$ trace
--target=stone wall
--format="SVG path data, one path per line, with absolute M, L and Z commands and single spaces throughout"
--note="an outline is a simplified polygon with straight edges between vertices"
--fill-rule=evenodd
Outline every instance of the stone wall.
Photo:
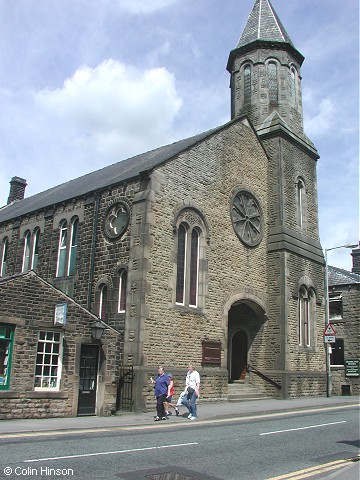
M 354 284 L 352 285 L 347 285 L 331 287 L 337 292 L 341 292 L 342 298 L 342 318 L 337 320 L 330 320 L 336 332 L 336 339 L 344 339 L 344 360 L 360 359 L 360 284 Z M 350 386 L 350 394 L 355 395 L 360 395 L 360 381 L 359 377 L 350 377 L 345 375 L 345 366 L 331 366 L 332 395 L 342 395 L 344 390 L 343 386 Z
M 0 419 L 57 417 L 76 416 L 79 385 L 79 355 L 81 344 L 92 343 L 90 326 L 96 318 L 61 292 L 42 280 L 33 271 L 0 281 L 0 323 L 14 327 L 14 336 L 11 369 L 10 384 L 8 389 L 0 391 Z M 63 335 L 63 351 L 61 380 L 59 390 L 34 389 L 35 367 L 38 336 L 40 330 L 59 332 Z M 109 415 L 115 410 L 118 367 L 120 356 L 120 342 L 119 335 L 114 329 L 106 329 L 101 347 L 105 360 L 99 368 L 97 407 L 97 414 Z M 67 321 L 65 326 L 54 326 L 55 304 L 67 303 Z

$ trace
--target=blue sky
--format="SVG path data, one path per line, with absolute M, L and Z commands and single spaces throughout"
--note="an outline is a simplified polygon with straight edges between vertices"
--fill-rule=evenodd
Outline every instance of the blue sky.
M 230 50 L 236 46 L 254 2 L 248 0 L 0 0 L 0 205 L 6 205 L 10 178 L 20 176 L 27 180 L 27 196 L 134 155 L 225 123 L 230 119 L 229 75 L 225 68 Z M 273 5 L 297 49 L 305 56 L 302 72 L 303 100 L 305 131 L 319 151 L 318 172 L 318 187 L 321 243 L 325 249 L 359 241 L 359 0 L 272 0 Z M 339 249 L 329 252 L 329 264 L 351 270 L 350 250 Z

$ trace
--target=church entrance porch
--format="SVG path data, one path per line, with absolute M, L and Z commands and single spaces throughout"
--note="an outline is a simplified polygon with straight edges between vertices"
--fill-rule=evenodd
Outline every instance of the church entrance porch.
M 247 301 L 243 301 L 232 304 L 228 314 L 228 375 L 229 383 L 240 382 L 244 383 L 248 364 L 250 359 L 250 355 L 256 355 L 257 349 L 261 347 L 260 334 L 261 327 L 265 319 L 263 311 L 260 307 L 253 302 Z

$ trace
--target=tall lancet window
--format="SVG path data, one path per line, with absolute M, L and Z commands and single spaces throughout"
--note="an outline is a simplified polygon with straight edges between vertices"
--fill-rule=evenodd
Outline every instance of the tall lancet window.
M 268 79 L 269 91 L 269 100 L 277 102 L 278 100 L 278 87 L 277 70 L 277 66 L 275 62 L 269 62 L 267 66 Z
M 201 309 L 204 308 L 205 292 L 206 249 L 206 238 L 207 227 L 201 214 L 193 208 L 186 208 L 180 212 L 175 224 L 177 234 L 176 243 L 176 282 L 175 301 L 176 305 L 181 306 Z
M 306 193 L 304 181 L 300 178 L 299 177 L 295 185 L 296 187 L 296 201 L 297 211 L 296 210 L 297 219 L 296 217 L 298 227 L 302 229 L 306 228 L 305 227 L 306 215 Z
M 299 345 L 305 347 L 310 347 L 312 343 L 312 332 L 314 329 L 315 318 L 316 296 L 315 292 L 312 288 L 308 288 L 302 284 L 299 291 L 298 316 L 299 325 L 298 326 L 298 337 Z
M 244 104 L 250 104 L 251 102 L 251 66 L 247 64 L 244 68 Z
M 296 103 L 296 72 L 294 68 L 292 67 L 290 71 L 290 88 L 291 98 L 294 106 Z

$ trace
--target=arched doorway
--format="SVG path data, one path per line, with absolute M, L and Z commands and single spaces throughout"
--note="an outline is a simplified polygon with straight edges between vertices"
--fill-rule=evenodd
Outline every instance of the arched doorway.
M 230 381 L 243 380 L 245 379 L 246 372 L 246 368 L 248 361 L 248 341 L 247 334 L 242 330 L 238 330 L 232 337 L 231 346 L 230 377 Z
M 227 328 L 228 332 L 227 357 L 227 363 L 229 379 L 231 383 L 235 381 L 244 380 L 246 375 L 246 368 L 248 363 L 253 363 L 252 359 L 256 357 L 263 347 L 263 341 L 260 335 L 261 327 L 267 319 L 264 309 L 260 304 L 252 300 L 246 299 L 241 299 L 232 303 L 228 311 Z

